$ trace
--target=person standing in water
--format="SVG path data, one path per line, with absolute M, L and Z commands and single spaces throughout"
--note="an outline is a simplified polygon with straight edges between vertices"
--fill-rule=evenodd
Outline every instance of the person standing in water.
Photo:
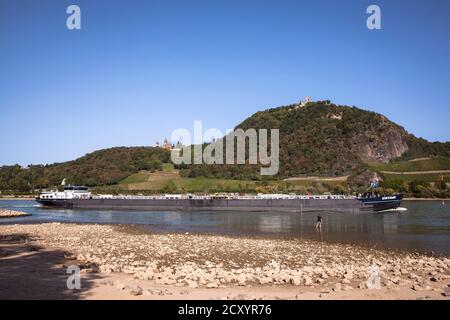
M 321 215 L 319 214 L 317 217 L 316 229 L 319 230 L 321 230 L 322 220 L 323 220 Z

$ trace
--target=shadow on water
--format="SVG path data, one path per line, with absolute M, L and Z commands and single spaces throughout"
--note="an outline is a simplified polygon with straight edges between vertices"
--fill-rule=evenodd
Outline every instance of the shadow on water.
M 26 234 L 12 234 L 10 235 L 0 235 L 0 300 L 30 300 L 53 299 L 63 300 L 64 299 L 79 299 L 87 296 L 89 289 L 93 287 L 95 279 L 99 276 L 93 273 L 81 273 L 81 288 L 73 290 L 67 289 L 67 278 L 73 274 L 66 273 L 67 266 L 72 265 L 78 265 L 76 260 L 68 261 L 66 257 L 70 257 L 70 253 L 60 250 L 51 250 L 45 249 L 32 243 L 34 239 Z

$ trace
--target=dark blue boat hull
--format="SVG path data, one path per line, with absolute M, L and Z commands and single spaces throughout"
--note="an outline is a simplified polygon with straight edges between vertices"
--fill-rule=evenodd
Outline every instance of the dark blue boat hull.
M 403 194 L 398 194 L 400 195 L 388 196 L 382 196 L 362 198 L 358 198 L 359 202 L 360 200 L 362 204 L 363 205 L 362 210 L 367 209 L 365 210 L 379 211 L 395 209 L 399 207 L 403 198 Z

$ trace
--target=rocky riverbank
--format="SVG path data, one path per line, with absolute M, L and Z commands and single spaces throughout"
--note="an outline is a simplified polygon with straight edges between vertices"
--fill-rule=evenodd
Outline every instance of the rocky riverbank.
M 8 210 L 6 210 L 0 209 L 0 218 L 12 218 L 19 217 L 30 216 L 31 214 L 23 212 Z
M 180 290 L 196 297 L 196 292 L 206 292 L 206 298 L 216 292 L 217 298 L 229 298 L 238 293 L 247 297 L 264 298 L 277 291 L 277 297 L 288 298 L 298 298 L 301 293 L 315 293 L 309 298 L 367 298 L 371 299 L 428 297 L 436 299 L 449 297 L 450 261 L 449 257 L 432 257 L 418 254 L 376 250 L 358 246 L 327 243 L 298 239 L 293 240 L 242 238 L 210 235 L 175 234 L 149 234 L 136 227 L 128 226 L 47 223 L 24 225 L 0 225 L 0 236 L 5 237 L 20 234 L 29 236 L 34 244 L 47 248 L 57 248 L 70 253 L 68 258 L 80 266 L 84 274 L 98 274 L 109 280 L 101 282 L 108 288 L 102 292 L 126 292 L 132 297 L 137 297 L 149 292 L 156 286 L 161 293 L 167 288 Z M 146 298 L 156 298 L 151 295 Z M 150 289 L 144 290 L 149 285 Z

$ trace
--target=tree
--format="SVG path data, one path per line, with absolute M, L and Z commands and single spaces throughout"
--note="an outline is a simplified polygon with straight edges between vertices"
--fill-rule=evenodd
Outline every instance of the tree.
M 423 189 L 429 187 L 429 183 L 426 182 L 422 180 L 416 180 L 418 179 L 411 181 L 409 184 L 409 191 L 412 193 L 417 194 L 421 193 L 421 190 L 423 193 Z
M 435 187 L 440 190 L 446 190 L 447 188 L 447 186 L 443 176 L 440 176 L 436 182 L 435 183 Z
M 177 187 L 175 183 L 171 180 L 166 183 L 166 185 L 161 189 L 162 193 L 169 193 L 167 194 L 174 193 L 177 189 Z

